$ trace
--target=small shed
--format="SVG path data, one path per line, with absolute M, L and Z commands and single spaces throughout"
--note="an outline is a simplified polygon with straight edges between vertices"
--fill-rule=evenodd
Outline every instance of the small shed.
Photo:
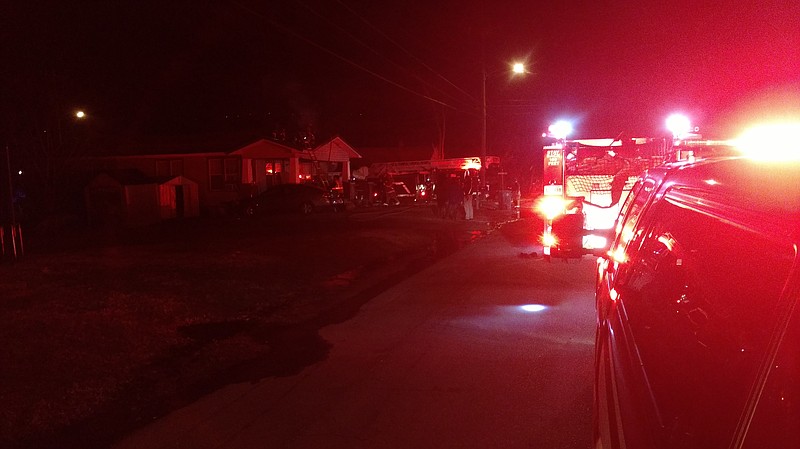
M 159 200 L 160 218 L 165 220 L 170 219 L 196 217 L 200 215 L 198 187 L 197 183 L 183 176 L 175 176 L 161 181 L 159 185 Z
M 161 220 L 159 206 L 159 185 L 136 170 L 113 170 L 99 173 L 89 182 L 84 191 L 89 224 L 95 226 L 125 226 L 129 227 L 140 226 L 156 223 Z

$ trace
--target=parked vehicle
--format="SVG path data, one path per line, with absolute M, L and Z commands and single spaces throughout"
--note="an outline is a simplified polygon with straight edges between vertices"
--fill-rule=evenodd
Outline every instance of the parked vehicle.
M 337 212 L 344 209 L 344 203 L 340 193 L 334 190 L 327 190 L 312 184 L 281 184 L 269 188 L 260 194 L 244 202 L 242 208 L 244 215 L 261 215 L 285 212 L 298 213 L 306 215 L 316 211 L 330 211 Z
M 594 406 L 594 447 L 650 449 L 773 448 L 800 447 L 800 277 L 798 251 L 800 244 L 800 162 L 760 162 L 745 158 L 719 158 L 690 163 L 669 164 L 651 169 L 639 178 L 623 206 L 615 227 L 616 235 L 607 255 L 598 260 L 596 356 Z
M 404 181 L 394 181 L 390 184 L 394 195 L 394 201 L 397 205 L 401 202 L 413 202 L 417 193 L 411 191 Z
M 353 200 L 355 207 L 369 207 L 377 203 L 378 191 L 377 185 L 373 182 L 365 180 L 357 180 L 352 183 L 352 188 L 354 189 Z
M 363 180 L 359 180 L 353 183 L 354 191 L 354 204 L 358 207 L 387 206 L 395 206 L 400 204 L 398 192 L 402 192 L 406 196 L 413 196 L 404 183 L 380 180 L 371 181 Z

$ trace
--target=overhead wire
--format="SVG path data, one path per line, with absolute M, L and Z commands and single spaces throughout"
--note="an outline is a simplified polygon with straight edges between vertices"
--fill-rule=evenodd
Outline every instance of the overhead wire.
M 477 100 L 471 97 L 469 102 L 456 97 L 440 88 L 425 80 L 417 74 L 411 71 L 406 67 L 390 59 L 367 43 L 316 10 L 301 0 L 295 0 L 295 2 L 332 26 L 345 35 L 353 40 L 373 54 L 383 59 L 393 66 L 408 74 L 424 85 L 457 102 L 462 102 L 461 104 L 472 108 Z M 374 27 L 356 12 L 340 2 L 337 2 L 342 6 L 381 35 L 385 39 L 397 47 L 417 62 L 421 64 L 426 68 L 448 82 L 444 77 L 436 72 L 385 34 Z
M 348 5 L 342 2 L 342 0 L 336 0 L 336 2 L 346 9 L 373 30 L 402 51 L 436 76 L 466 96 L 473 102 L 476 104 L 480 101 L 465 90 L 458 86 L 431 67 L 393 39 L 378 28 Z
M 415 90 L 388 78 L 314 41 L 298 33 L 277 21 L 272 19 L 264 14 L 249 7 L 236 0 L 231 0 L 231 3 L 248 13 L 258 17 L 279 30 L 312 46 L 317 48 L 322 51 L 377 78 L 405 91 L 445 107 L 458 111 L 462 111 L 462 109 L 441 100 Z

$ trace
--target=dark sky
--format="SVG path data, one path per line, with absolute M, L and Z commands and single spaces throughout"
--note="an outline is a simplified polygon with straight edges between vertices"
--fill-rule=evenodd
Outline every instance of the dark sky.
M 294 131 L 310 124 L 319 139 L 339 135 L 357 146 L 431 145 L 444 124 L 447 149 L 479 148 L 482 66 L 491 74 L 487 83 L 489 152 L 498 154 L 530 147 L 549 122 L 562 117 L 575 120 L 576 136 L 652 135 L 663 132 L 663 121 L 670 112 L 682 110 L 702 129 L 719 134 L 732 133 L 736 125 L 772 109 L 796 110 L 800 102 L 800 1 L 732 1 L 454 1 L 346 0 L 128 1 L 46 0 L 2 6 L 2 98 L 4 133 L 11 134 L 55 120 L 76 107 L 87 109 L 93 129 L 114 144 L 157 136 L 266 135 L 279 126 Z M 531 73 L 511 79 L 505 72 L 510 61 L 526 59 Z

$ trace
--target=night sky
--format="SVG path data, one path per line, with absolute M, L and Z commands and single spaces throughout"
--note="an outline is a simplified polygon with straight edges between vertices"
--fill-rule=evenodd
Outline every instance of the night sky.
M 673 111 L 685 112 L 701 130 L 724 138 L 741 124 L 775 112 L 795 112 L 800 102 L 800 1 L 557 1 L 549 2 L 441 0 L 429 2 L 345 0 L 221 1 L 98 1 L 72 0 L 27 2 L 2 6 L 2 117 L 5 136 L 16 136 L 64 117 L 75 108 L 85 109 L 101 151 L 154 137 L 205 138 L 265 136 L 281 128 L 293 133 L 310 127 L 319 140 L 339 135 L 355 146 L 432 145 L 444 125 L 446 152 L 475 152 L 479 146 L 482 66 L 490 75 L 487 84 L 489 153 L 503 155 L 535 146 L 542 131 L 553 119 L 568 118 L 575 121 L 576 137 L 647 136 L 664 133 L 664 118 Z M 513 78 L 507 74 L 508 63 L 525 59 L 531 73 Z

